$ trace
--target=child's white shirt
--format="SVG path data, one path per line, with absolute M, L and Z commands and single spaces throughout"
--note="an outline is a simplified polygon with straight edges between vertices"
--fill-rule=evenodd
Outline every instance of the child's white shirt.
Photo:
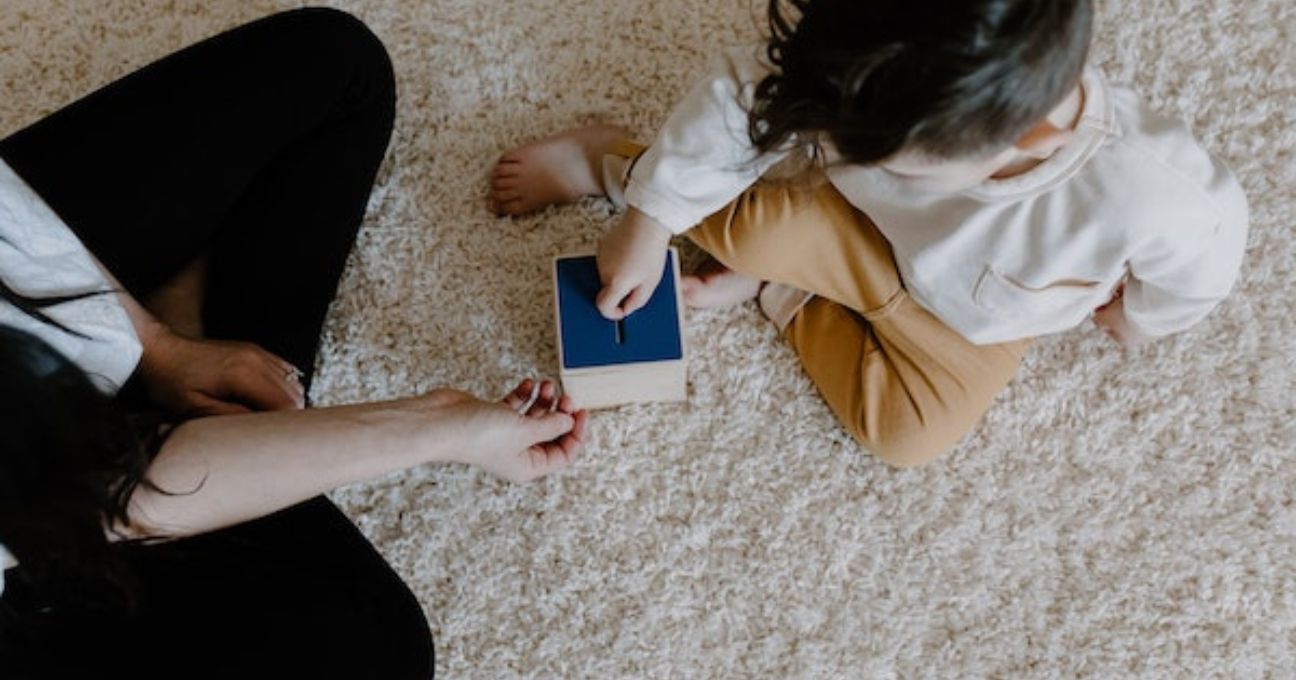
M 990 344 L 1060 332 L 1084 322 L 1125 281 L 1124 307 L 1128 323 L 1148 337 L 1182 331 L 1205 317 L 1232 288 L 1242 261 L 1249 219 L 1245 195 L 1228 168 L 1201 148 L 1184 124 L 1150 111 L 1131 90 L 1110 87 L 1096 70 L 1089 69 L 1082 80 L 1086 100 L 1073 141 L 1036 168 L 1010 179 L 990 181 L 955 195 L 923 192 L 879 168 L 835 163 L 834 150 L 828 149 L 828 179 L 851 203 L 870 217 L 889 241 L 908 292 L 918 302 L 973 343 Z M 748 135 L 748 113 L 755 85 L 770 71 L 755 49 L 729 51 L 673 112 L 657 139 L 635 165 L 626 190 L 626 202 L 680 234 L 727 204 L 784 157 L 783 153 L 756 156 Z

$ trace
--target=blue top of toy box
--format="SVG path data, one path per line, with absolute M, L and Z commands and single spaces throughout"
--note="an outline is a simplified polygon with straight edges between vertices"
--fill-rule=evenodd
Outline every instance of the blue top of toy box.
M 662 279 L 648 304 L 619 323 L 604 318 L 594 304 L 601 287 L 595 256 L 559 258 L 555 262 L 563 368 L 573 369 L 647 362 L 678 360 L 684 358 L 674 263 L 675 253 L 669 250 Z

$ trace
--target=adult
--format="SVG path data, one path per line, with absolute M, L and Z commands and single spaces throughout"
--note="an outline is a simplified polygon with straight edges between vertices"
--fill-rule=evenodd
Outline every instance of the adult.
M 432 641 L 423 611 L 405 584 L 323 492 L 340 485 L 428 462 L 469 462 L 513 481 L 527 481 L 565 466 L 580 448 L 586 419 L 548 383 L 523 382 L 500 403 L 445 389 L 407 400 L 334 408 L 304 409 L 321 329 L 391 134 L 396 98 L 391 63 L 380 41 L 360 21 L 339 12 L 310 8 L 272 16 L 188 48 L 99 91 L 0 142 L 0 410 L 5 436 L 0 451 L 0 541 L 7 568 L 0 603 L 0 674 L 4 677 L 333 677 L 428 678 L 434 670 Z

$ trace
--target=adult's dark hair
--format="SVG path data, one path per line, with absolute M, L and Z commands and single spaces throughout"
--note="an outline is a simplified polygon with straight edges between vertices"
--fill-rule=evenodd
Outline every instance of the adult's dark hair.
M 145 427 L 128 415 L 115 399 L 103 393 L 85 372 L 38 337 L 14 328 L 0 325 L 0 407 L 3 435 L 0 445 L 0 540 L 21 562 L 17 575 L 40 597 L 50 601 L 75 601 L 83 605 L 119 606 L 129 603 L 133 583 L 119 556 L 119 546 L 109 541 L 105 527 L 126 525 L 128 503 L 137 486 L 150 484 L 144 474 L 160 441 Z M 0 286 L 0 299 L 20 307 L 40 309 L 50 306 L 49 300 L 21 300 L 6 286 Z M 33 316 L 54 323 L 42 314 Z
M 1092 0 L 769 0 L 768 16 L 771 38 L 767 53 L 776 71 L 757 84 L 749 134 L 756 148 L 768 152 L 795 143 L 832 142 L 847 163 L 874 164 L 904 149 L 915 149 L 937 158 L 956 158 L 1009 147 L 1044 118 L 1076 85 L 1086 62 L 1092 29 Z

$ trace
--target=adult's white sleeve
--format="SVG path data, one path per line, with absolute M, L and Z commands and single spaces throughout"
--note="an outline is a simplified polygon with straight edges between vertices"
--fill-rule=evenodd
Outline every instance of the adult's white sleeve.
M 13 291 L 37 299 L 110 291 L 111 287 L 89 252 L 71 230 L 35 192 L 6 164 L 0 159 L 0 277 Z M 0 324 L 21 330 L 42 339 L 65 357 L 79 365 L 104 392 L 114 393 L 129 379 L 142 355 L 142 347 L 128 315 L 114 294 L 103 294 L 49 307 L 41 311 L 77 334 L 69 333 L 30 316 L 8 303 L 0 302 Z
M 771 69 L 759 57 L 759 47 L 745 47 L 729 50 L 718 58 L 708 73 L 675 108 L 655 140 L 635 165 L 626 188 L 626 202 L 676 233 L 684 232 L 732 201 L 786 154 L 759 154 L 752 145 L 749 134 L 749 115 L 755 87 Z

